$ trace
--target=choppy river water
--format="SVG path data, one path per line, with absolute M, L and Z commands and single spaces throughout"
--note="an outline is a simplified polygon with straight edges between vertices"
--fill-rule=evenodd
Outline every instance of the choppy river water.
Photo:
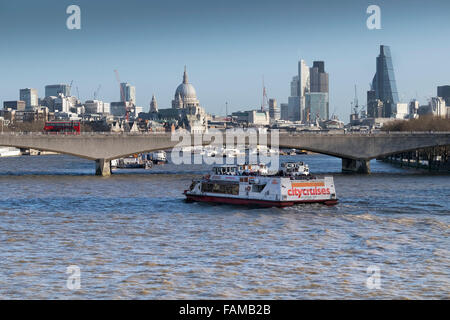
M 295 156 L 310 165 L 311 172 L 318 174 L 333 174 L 340 203 L 336 206 L 304 205 L 280 209 L 276 208 L 262 209 L 183 202 L 182 191 L 189 186 L 191 179 L 207 172 L 211 168 L 204 165 L 162 165 L 148 171 L 124 170 L 106 178 L 95 177 L 93 162 L 67 156 L 51 155 L 0 159 L 0 299 L 50 299 L 109 298 L 168 299 L 172 298 L 201 299 L 216 298 L 220 299 L 383 298 L 450 298 L 449 228 L 450 224 L 450 176 L 411 169 L 403 169 L 379 162 L 372 162 L 372 175 L 341 175 L 339 159 L 318 155 Z M 80 289 L 69 290 L 67 266 L 76 265 L 80 271 Z

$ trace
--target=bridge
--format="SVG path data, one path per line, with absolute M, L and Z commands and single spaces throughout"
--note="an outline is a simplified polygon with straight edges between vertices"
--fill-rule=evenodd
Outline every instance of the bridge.
M 342 158 L 342 170 L 361 173 L 370 173 L 370 160 L 377 158 L 399 153 L 412 151 L 424 148 L 450 145 L 450 132 L 437 133 L 429 132 L 402 133 L 404 132 L 368 134 L 328 134 L 320 133 L 279 133 L 278 143 L 280 148 L 290 148 L 301 149 L 332 156 Z M 111 174 L 110 164 L 111 160 L 134 154 L 174 148 L 181 140 L 173 138 L 171 133 L 120 134 L 106 133 L 84 133 L 80 135 L 50 135 L 39 133 L 22 134 L 18 133 L 2 133 L 0 137 L 0 146 L 4 146 L 54 152 L 71 155 L 95 161 L 96 165 L 96 175 L 107 176 Z M 182 146 L 194 145 L 195 137 L 191 137 L 183 141 Z M 271 146 L 271 137 L 270 132 L 265 140 L 268 146 Z M 261 135 L 257 141 L 261 143 Z

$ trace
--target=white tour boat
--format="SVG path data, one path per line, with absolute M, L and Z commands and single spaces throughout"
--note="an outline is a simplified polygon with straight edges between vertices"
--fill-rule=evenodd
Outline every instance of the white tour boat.
M 268 207 L 276 206 L 281 207 L 290 206 L 301 203 L 322 203 L 326 205 L 336 205 L 337 200 L 333 177 L 316 178 L 310 175 L 308 166 L 302 162 L 287 162 L 282 164 L 281 169 L 277 172 L 270 172 L 264 164 L 226 165 L 213 167 L 213 173 L 193 181 L 189 189 L 184 192 L 187 201 L 191 201 L 247 205 L 254 205 Z
M 111 169 L 151 169 L 152 167 L 152 161 L 148 159 L 147 160 L 147 155 L 143 154 L 141 155 L 133 155 L 128 157 L 117 159 L 111 160 Z
M 166 152 L 162 150 L 158 150 L 160 151 L 153 152 L 150 154 L 150 158 L 153 163 L 156 164 L 164 164 L 168 162 Z
M 20 156 L 21 154 L 21 153 L 20 149 L 12 147 L 0 147 L 0 157 L 5 157 Z

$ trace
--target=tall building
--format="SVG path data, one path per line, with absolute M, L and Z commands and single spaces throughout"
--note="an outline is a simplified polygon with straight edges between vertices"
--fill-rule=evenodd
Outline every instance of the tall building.
M 120 92 L 121 96 L 120 98 L 121 102 L 131 102 L 132 104 L 136 104 L 136 88 L 128 83 L 122 83 L 120 84 L 121 88 L 121 91 L 123 91 L 123 98 L 122 96 L 122 92 Z
M 298 64 L 299 91 L 299 95 L 300 99 L 299 98 L 300 106 L 300 118 L 299 120 L 305 122 L 305 117 L 304 119 L 306 105 L 305 94 L 310 91 L 310 70 L 305 61 L 304 60 L 300 60 Z
M 309 68 L 304 60 L 300 60 L 298 63 L 298 75 L 299 83 L 298 81 L 299 88 L 298 92 L 300 97 L 304 97 L 305 93 L 310 91 L 310 72 Z
M 311 123 L 321 120 L 329 120 L 329 111 L 328 104 L 329 106 L 328 97 L 328 92 L 309 92 L 305 94 L 306 105 L 305 114 L 305 121 Z
M 313 66 L 310 70 L 310 92 L 320 92 L 329 93 L 329 75 L 325 71 L 324 61 L 314 61 Z
M 310 92 L 310 68 L 307 66 L 305 61 L 301 59 L 298 63 L 297 75 L 292 78 L 291 85 L 291 94 L 288 100 L 288 117 L 290 121 L 304 121 L 306 103 L 305 96 L 306 93 Z
M 300 96 L 299 89 L 299 78 L 298 76 L 294 76 L 291 82 L 291 92 L 290 96 Z
M 271 121 L 279 120 L 281 116 L 279 107 L 278 107 L 276 99 L 269 99 L 269 116 Z
M 37 89 L 30 88 L 26 88 L 24 89 L 20 89 L 20 99 L 21 101 L 25 101 L 26 109 L 31 109 L 38 106 L 38 96 Z
M 289 120 L 289 104 L 285 103 L 281 103 L 280 106 L 280 119 L 283 120 Z
M 391 117 L 395 109 L 396 105 L 399 101 L 395 77 L 390 49 L 388 46 L 380 45 L 380 53 L 376 60 L 376 73 L 373 79 L 371 87 L 371 91 L 374 91 L 373 99 L 379 99 L 383 104 L 383 113 L 384 117 Z M 371 104 L 371 101 L 367 101 L 367 105 Z
M 306 104 L 304 120 L 307 122 L 313 122 L 319 119 L 322 120 L 329 120 L 329 75 L 325 71 L 325 66 L 324 61 L 314 61 L 313 66 L 310 70 L 310 93 L 319 93 L 308 96 L 306 96 Z M 308 93 L 304 94 L 308 95 Z
M 290 88 L 291 93 L 288 99 L 288 105 L 287 118 L 284 120 L 295 121 L 299 121 L 300 119 L 300 102 L 299 95 L 300 97 L 299 88 L 300 90 L 299 82 L 299 78 L 298 76 L 294 76 L 291 81 Z
M 297 96 L 291 96 L 289 97 L 288 98 L 288 120 L 291 121 L 301 121 L 302 117 L 301 106 L 301 97 Z
M 443 86 L 438 86 L 437 91 L 437 96 L 443 98 L 445 101 L 447 106 L 450 106 L 450 85 L 445 85 Z
M 49 85 L 45 86 L 45 97 L 48 97 L 53 96 L 57 97 L 60 95 L 58 94 L 62 94 L 66 97 L 71 96 L 71 89 L 70 85 L 64 84 L 56 84 L 54 85 Z

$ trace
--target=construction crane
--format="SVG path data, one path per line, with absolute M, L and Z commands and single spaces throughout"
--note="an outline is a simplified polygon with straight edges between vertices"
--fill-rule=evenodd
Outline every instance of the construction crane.
M 119 74 L 117 70 L 114 70 L 114 71 L 116 78 L 117 81 L 119 85 L 120 89 L 121 99 L 123 103 L 124 101 L 125 107 L 126 120 L 128 123 L 129 119 L 129 113 L 130 111 L 127 102 L 125 98 L 125 94 L 123 88 L 123 87 L 121 84 Z
M 358 101 L 357 92 L 357 87 L 355 84 L 355 92 L 354 101 L 353 105 L 354 103 L 353 110 L 354 114 L 358 114 L 359 105 Z

